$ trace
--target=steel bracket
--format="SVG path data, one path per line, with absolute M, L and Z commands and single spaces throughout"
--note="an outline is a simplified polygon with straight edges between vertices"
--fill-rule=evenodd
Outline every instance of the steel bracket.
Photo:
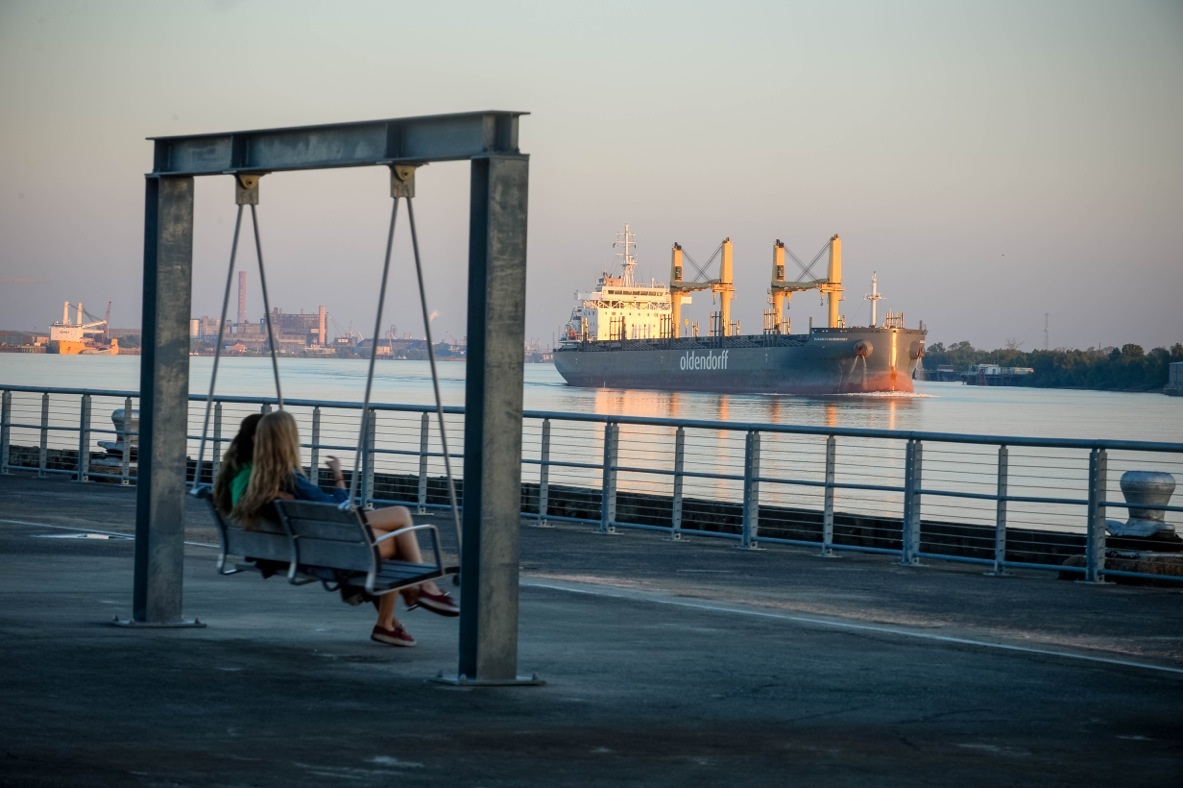
M 263 173 L 234 173 L 236 190 L 236 205 L 259 205 L 259 183 Z
M 415 173 L 420 164 L 391 164 L 391 195 L 392 199 L 409 198 L 415 197 Z

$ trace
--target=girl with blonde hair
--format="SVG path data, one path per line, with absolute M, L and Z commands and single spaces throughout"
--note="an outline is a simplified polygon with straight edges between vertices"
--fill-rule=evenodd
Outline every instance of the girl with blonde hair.
M 329 455 L 326 464 L 334 475 L 335 487 L 327 494 L 306 478 L 300 470 L 300 452 L 298 428 L 295 419 L 287 411 L 275 410 L 259 419 L 254 439 L 254 450 L 249 482 L 233 507 L 232 516 L 247 528 L 256 528 L 277 497 L 340 503 L 349 499 L 338 458 Z M 417 643 L 395 617 L 395 593 L 378 597 L 378 620 L 371 634 L 371 640 L 393 646 L 413 646 Z M 438 615 L 459 616 L 459 608 L 448 593 L 443 591 L 432 581 L 428 581 L 400 592 L 410 610 L 420 606 Z M 367 512 L 366 519 L 377 539 L 390 532 L 413 525 L 410 511 L 404 506 L 391 506 Z M 415 533 L 404 533 L 379 543 L 382 558 L 423 563 Z

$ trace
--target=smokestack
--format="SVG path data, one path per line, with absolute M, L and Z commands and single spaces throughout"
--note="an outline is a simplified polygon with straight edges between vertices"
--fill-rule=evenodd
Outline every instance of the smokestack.
M 319 343 L 322 347 L 326 345 L 326 328 L 327 316 L 325 307 L 320 304 L 318 312 L 318 339 Z
M 246 272 L 241 270 L 239 274 L 238 294 L 237 326 L 242 326 L 246 321 Z M 241 327 L 236 330 L 241 331 Z

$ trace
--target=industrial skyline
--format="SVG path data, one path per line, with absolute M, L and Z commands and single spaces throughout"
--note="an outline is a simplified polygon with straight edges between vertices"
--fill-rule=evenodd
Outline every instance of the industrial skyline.
M 0 152 L 0 329 L 47 329 L 65 301 L 113 305 L 114 326 L 140 323 L 145 173 L 152 167 L 149 137 L 490 109 L 522 110 L 521 147 L 531 158 L 526 337 L 549 341 L 569 318 L 573 294 L 615 268 L 613 233 L 627 221 L 637 233 L 637 280 L 668 280 L 673 243 L 705 260 L 726 236 L 734 241 L 735 318 L 749 332 L 760 328 L 776 239 L 805 260 L 837 233 L 845 248 L 843 315 L 851 325 L 868 322 L 873 274 L 882 299 L 877 307 L 928 325 L 930 343 L 968 341 L 978 348 L 1168 346 L 1183 339 L 1177 293 L 1183 290 L 1183 136 L 1183 5 L 1150 0 L 963 3 L 908 1 L 673 3 L 466 2 L 403 7 L 371 0 L 162 4 L 138 0 L 109 4 L 10 0 L 0 6 L 0 127 L 7 143 Z M 324 304 L 338 322 L 371 334 L 390 206 L 384 168 L 265 175 L 258 213 L 272 304 Z M 420 171 L 415 207 L 433 334 L 464 336 L 468 168 L 437 163 Z M 197 186 L 193 314 L 219 315 L 234 224 L 233 184 L 211 177 Z M 405 211 L 396 232 L 386 323 L 423 331 Z M 789 306 L 794 328 L 825 319 L 819 299 L 801 295 Z M 258 288 L 250 288 L 234 314 L 263 314 Z M 238 270 L 256 271 L 253 244 L 243 238 Z M 712 298 L 700 296 L 689 316 L 705 322 Z M 417 31 L 392 48 L 390 30 Z

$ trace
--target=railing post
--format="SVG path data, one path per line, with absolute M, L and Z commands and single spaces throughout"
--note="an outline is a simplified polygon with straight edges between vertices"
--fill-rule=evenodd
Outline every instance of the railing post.
M 211 485 L 217 479 L 224 452 L 222 448 L 222 433 L 223 407 L 221 402 L 215 402 L 213 410 L 213 434 L 212 438 L 213 448 L 211 453 L 210 468 Z M 199 484 L 199 479 L 194 482 Z
M 836 481 L 836 437 L 832 435 L 827 437 L 825 448 L 825 477 L 822 546 L 820 557 L 833 558 L 838 557 L 833 549 L 835 485 Z
M 673 472 L 673 487 L 671 507 L 671 530 L 670 539 L 676 541 L 682 540 L 683 504 L 685 453 L 685 428 L 680 426 L 676 429 L 675 438 L 674 467 Z
M 80 402 L 78 455 L 77 462 L 77 481 L 82 482 L 88 481 L 89 462 L 90 425 L 91 421 L 92 405 L 91 394 L 83 393 Z
M 547 521 L 549 490 L 549 469 L 551 438 L 551 422 L 549 418 L 543 420 L 541 434 L 538 499 L 538 517 L 537 526 L 542 527 L 548 527 Z
M 1104 584 L 1104 570 L 1106 543 L 1106 508 L 1104 504 L 1107 487 L 1107 454 L 1103 448 L 1095 448 L 1090 451 L 1089 462 L 1087 532 L 1085 562 L 1085 576 L 1082 582 L 1093 584 Z
M 130 462 L 133 446 L 133 434 L 130 428 L 133 416 L 132 403 L 131 397 L 125 397 L 124 411 L 123 434 L 121 438 L 117 430 L 116 437 L 116 443 L 121 442 L 123 447 L 121 458 L 121 469 L 120 482 L 121 486 L 128 486 L 130 482 Z M 138 459 L 138 418 L 136 419 L 137 428 L 135 434 L 135 443 Z
M 12 392 L 6 389 L 0 397 L 0 473 L 5 474 L 9 473 L 12 411 Z
M 1003 577 L 1009 575 L 1005 568 L 1006 556 L 1006 532 L 1008 484 L 1008 447 L 1004 444 L 999 446 L 996 491 L 996 516 L 995 531 L 994 564 L 992 571 L 984 573 L 989 576 Z
M 43 478 L 46 476 L 48 452 L 48 430 L 50 398 L 48 393 L 42 394 L 41 411 L 41 417 L 39 447 L 38 478 Z
M 604 429 L 604 442 L 601 509 L 601 520 L 596 532 L 600 534 L 610 534 L 615 533 L 614 523 L 616 516 L 616 499 L 617 467 L 619 440 L 619 425 L 612 422 L 607 422 Z
M 746 432 L 743 489 L 743 516 L 740 549 L 758 550 L 759 530 L 759 485 L 760 463 L 760 434 L 755 430 Z
M 418 491 L 417 499 L 418 503 L 417 514 L 425 514 L 428 492 L 429 452 L 430 420 L 429 414 L 425 412 L 421 415 L 419 450 Z
M 919 565 L 920 524 L 921 494 L 922 444 L 919 440 L 909 439 L 906 450 L 903 522 L 901 536 L 901 565 L 910 566 Z
M 376 412 L 372 407 L 362 413 L 365 420 L 365 438 L 363 445 L 362 471 L 363 475 L 360 486 L 362 507 L 372 506 L 374 477 L 375 471 L 374 464 L 375 456 L 374 451 L 376 439 Z
M 313 408 L 311 430 L 310 463 L 307 477 L 314 483 L 319 486 L 320 448 L 322 442 L 321 407 L 318 405 Z

